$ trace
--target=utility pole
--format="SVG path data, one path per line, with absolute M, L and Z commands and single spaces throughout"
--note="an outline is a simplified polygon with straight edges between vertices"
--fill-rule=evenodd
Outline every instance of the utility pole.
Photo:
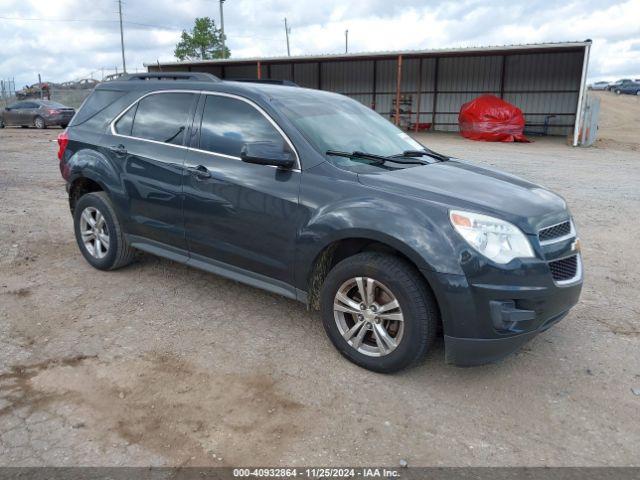
M 123 28 L 122 17 L 122 0 L 118 0 L 119 14 L 120 33 L 121 39 L 122 60 L 123 68 L 123 73 L 127 74 L 126 73 L 125 51 L 124 44 Z
M 41 77 L 40 73 L 38 73 L 38 85 L 40 92 L 40 99 L 43 99 L 43 93 Z
M 345 30 L 345 54 L 348 53 L 348 30 L 349 29 Z
M 291 30 L 287 23 L 287 19 L 285 16 L 284 20 L 285 28 L 286 39 L 287 51 L 287 56 L 290 56 L 290 52 L 289 35 Z
M 224 27 L 223 5 L 223 4 L 225 0 L 219 0 L 220 18 L 221 31 L 222 45 L 222 59 L 226 58 L 226 43 Z

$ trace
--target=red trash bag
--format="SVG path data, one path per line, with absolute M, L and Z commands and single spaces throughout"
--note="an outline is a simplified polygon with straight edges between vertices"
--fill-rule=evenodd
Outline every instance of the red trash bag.
M 518 108 L 493 95 L 483 95 L 462 105 L 459 115 L 459 126 L 461 135 L 472 140 L 502 142 L 530 142 L 523 134 L 525 120 L 522 111 Z

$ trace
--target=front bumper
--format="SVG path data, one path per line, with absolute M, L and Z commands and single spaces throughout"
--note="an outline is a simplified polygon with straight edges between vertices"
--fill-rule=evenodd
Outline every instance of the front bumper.
M 536 330 L 520 334 L 490 339 L 464 338 L 444 336 L 445 344 L 445 362 L 459 366 L 472 366 L 495 362 L 518 350 L 523 345 L 529 341 L 539 333 L 546 330 L 562 319 L 568 314 L 568 310 L 546 321 L 543 325 Z
M 448 363 L 463 366 L 477 365 L 497 361 L 513 352 L 539 333 L 549 328 L 567 315 L 569 311 L 578 301 L 582 287 L 582 276 L 569 284 L 559 285 L 553 281 L 545 263 L 538 261 L 513 266 L 512 270 L 504 270 L 481 268 L 472 275 L 444 274 L 424 270 L 423 274 L 433 289 L 439 305 L 444 328 L 445 358 Z

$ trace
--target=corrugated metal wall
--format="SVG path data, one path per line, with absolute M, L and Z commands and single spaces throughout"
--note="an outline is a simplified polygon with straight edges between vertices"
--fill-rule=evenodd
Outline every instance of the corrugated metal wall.
M 434 122 L 435 130 L 457 131 L 458 112 L 463 104 L 484 93 L 496 94 L 523 110 L 529 131 L 541 130 L 546 118 L 550 124 L 549 135 L 568 135 L 573 128 L 580 87 L 583 54 L 583 50 L 566 52 L 493 54 L 488 55 L 443 57 L 403 58 L 402 65 L 401 96 L 410 106 L 403 108 L 409 112 L 401 116 L 402 123 L 415 122 L 419 111 L 419 122 Z M 394 112 L 398 62 L 396 58 L 339 61 L 323 60 L 315 62 L 261 64 L 261 77 L 290 80 L 304 87 L 319 88 L 347 95 L 376 110 L 390 120 Z M 205 71 L 223 78 L 257 78 L 257 64 L 236 65 L 228 64 L 223 67 L 201 65 L 170 67 L 171 70 Z M 158 69 L 150 65 L 150 71 Z

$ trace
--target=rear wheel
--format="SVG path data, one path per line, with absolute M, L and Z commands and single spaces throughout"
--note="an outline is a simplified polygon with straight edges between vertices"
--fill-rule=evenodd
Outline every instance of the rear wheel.
M 38 116 L 34 119 L 34 126 L 39 129 L 43 129 L 46 128 L 46 123 L 44 119 L 42 117 Z
M 101 270 L 114 270 L 132 262 L 135 250 L 128 245 L 123 230 L 107 195 L 103 191 L 86 194 L 79 199 L 74 210 L 74 225 L 76 239 L 81 252 L 87 261 L 94 267 Z
M 0 129 L 5 128 L 5 124 L 3 119 L 1 117 L 0 119 Z
M 615 94 L 618 95 L 622 94 L 621 93 L 621 91 L 619 90 L 615 90 Z
M 346 259 L 335 266 L 328 274 L 321 291 L 321 310 L 324 328 L 335 347 L 348 359 L 360 366 L 377 372 L 390 373 L 406 368 L 424 358 L 435 337 L 438 323 L 438 311 L 433 295 L 417 270 L 404 260 L 394 256 L 373 252 L 365 252 Z

